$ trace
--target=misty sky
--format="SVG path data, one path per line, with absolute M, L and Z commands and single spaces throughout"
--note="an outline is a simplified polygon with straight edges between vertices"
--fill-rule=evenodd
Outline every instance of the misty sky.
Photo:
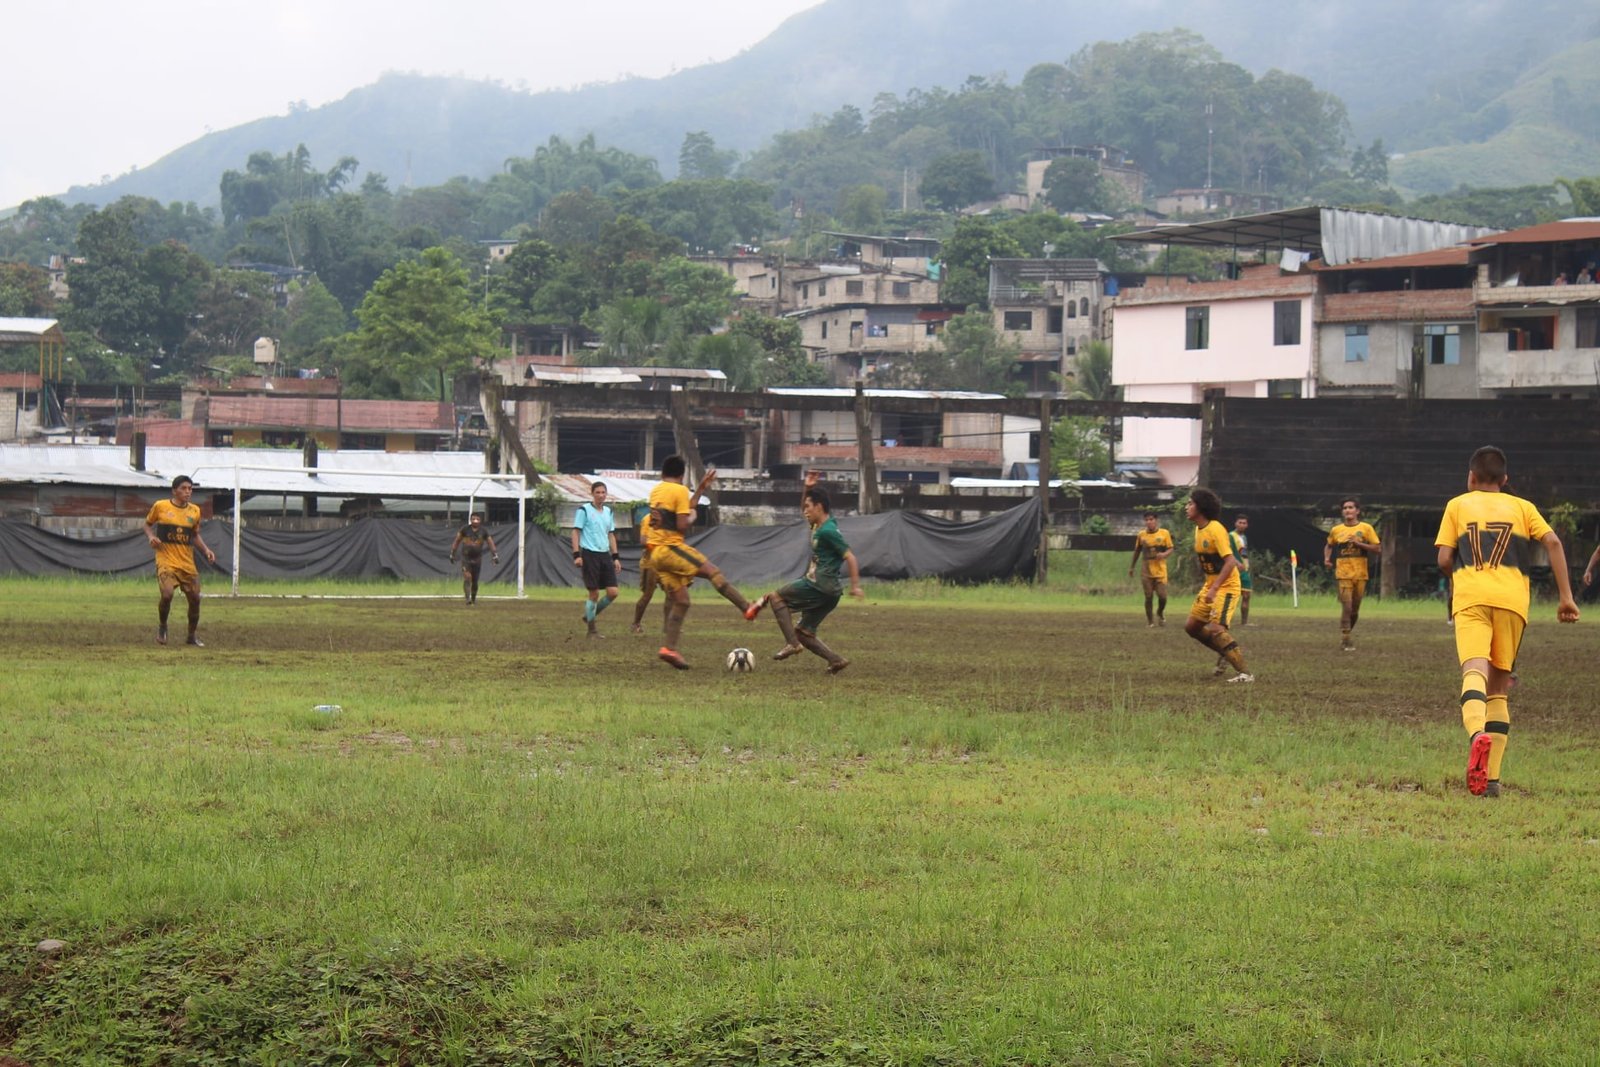
M 279 0 L 250 4 L 229 0 L 64 0 L 55 4 L 9 4 L 4 20 L 6 57 L 0 68 L 5 137 L 0 153 L 0 209 L 142 167 L 207 132 L 286 112 L 291 101 L 326 104 L 392 70 L 487 79 L 530 90 L 569 87 L 631 75 L 651 77 L 729 57 L 761 40 L 794 13 L 816 6 L 821 0 L 587 0 L 445 0 Z

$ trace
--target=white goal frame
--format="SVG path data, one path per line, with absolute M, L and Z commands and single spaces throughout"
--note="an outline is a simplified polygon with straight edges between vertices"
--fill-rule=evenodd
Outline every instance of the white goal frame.
M 479 489 L 486 483 L 509 483 L 514 488 L 518 506 L 517 533 L 517 598 L 525 598 L 527 503 L 529 494 L 523 474 L 477 474 L 426 472 L 411 472 L 400 474 L 394 471 L 372 469 L 233 464 L 233 553 L 231 583 L 231 596 L 240 596 L 241 555 L 241 537 L 244 520 L 242 509 L 242 472 L 249 471 L 289 474 L 326 475 L 384 478 L 391 481 L 397 478 L 414 479 L 434 479 L 473 483 L 468 497 L 468 514 L 473 513 Z M 455 494 L 432 494 L 429 499 L 449 499 Z M 303 495 L 289 489 L 288 495 Z

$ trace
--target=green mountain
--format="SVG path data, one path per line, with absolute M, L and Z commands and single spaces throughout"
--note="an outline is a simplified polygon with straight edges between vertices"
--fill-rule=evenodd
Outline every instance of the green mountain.
M 332 103 L 209 134 L 140 169 L 100 185 L 73 188 L 63 199 L 104 204 L 128 194 L 214 205 L 220 175 L 260 149 L 282 154 L 303 143 L 320 163 L 354 155 L 365 172 L 383 172 L 392 186 L 436 184 L 458 175 L 484 177 L 557 135 L 572 139 L 593 132 L 601 143 L 656 157 L 670 175 L 685 132 L 707 130 L 721 147 L 751 152 L 773 135 L 849 104 L 867 111 L 880 93 L 959 86 L 971 75 L 1020 79 L 1035 63 L 1063 61 L 1088 44 L 1181 26 L 1199 32 L 1228 58 L 1259 74 L 1273 67 L 1304 76 L 1347 102 L 1356 144 L 1378 136 L 1407 156 L 1397 169 L 1415 189 L 1545 181 L 1558 174 L 1593 173 L 1600 130 L 1561 123 L 1552 103 L 1548 126 L 1537 121 L 1539 93 L 1554 101 L 1561 78 L 1575 98 L 1594 100 L 1594 10 L 1569 0 L 1480 0 L 1468 5 L 1419 0 L 1161 0 L 1115 5 L 1076 0 L 829 0 L 788 20 L 763 41 L 731 59 L 656 79 L 637 79 L 561 92 L 525 93 L 482 81 L 391 74 Z
M 1410 152 L 1390 163 L 1391 179 L 1399 186 L 1419 192 L 1444 192 L 1466 183 L 1478 186 L 1510 186 L 1546 181 L 1556 176 L 1574 177 L 1600 175 L 1600 41 L 1599 37 L 1576 44 L 1523 74 L 1507 89 L 1471 111 L 1457 111 L 1454 123 L 1442 126 L 1438 139 L 1448 142 Z M 1450 136 L 1460 129 L 1466 136 Z

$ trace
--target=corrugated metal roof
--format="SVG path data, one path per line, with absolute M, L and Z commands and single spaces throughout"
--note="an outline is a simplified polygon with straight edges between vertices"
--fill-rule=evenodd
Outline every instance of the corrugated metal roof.
M 1585 240 L 1600 240 L 1600 218 L 1572 218 L 1479 237 L 1468 242 L 1473 245 L 1546 243 Z
M 1337 265 L 1315 265 L 1312 269 L 1320 271 L 1344 271 L 1370 269 L 1407 269 L 1433 267 L 1468 266 L 1471 248 L 1462 245 L 1424 252 L 1374 259 L 1354 261 Z
M 229 491 L 235 483 L 235 467 L 299 468 L 304 464 L 300 450 L 150 447 L 146 451 L 146 471 L 134 471 L 129 464 L 129 449 L 120 446 L 0 444 L 0 482 L 166 489 L 178 474 L 190 475 L 204 491 Z M 321 452 L 316 475 L 291 470 L 239 470 L 239 485 L 248 491 L 307 495 L 515 499 L 522 491 L 509 483 L 484 481 L 483 455 L 473 452 L 395 453 L 344 450 Z M 413 479 L 406 474 L 453 475 Z M 587 489 L 574 499 L 588 499 Z
M 0 333 L 10 333 L 40 336 L 48 332 L 58 325 L 58 320 L 52 319 L 13 317 L 0 317 Z
M 930 398 L 969 399 L 1005 399 L 1002 394 L 980 392 L 868 388 L 864 390 L 865 396 L 921 399 Z M 855 390 L 850 388 L 828 387 L 809 388 L 801 387 L 779 387 L 765 390 L 770 393 L 780 395 L 831 397 L 855 397 Z

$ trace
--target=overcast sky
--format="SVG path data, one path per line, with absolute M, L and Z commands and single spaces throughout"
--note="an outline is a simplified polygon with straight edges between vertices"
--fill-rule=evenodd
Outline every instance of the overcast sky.
M 326 104 L 392 70 L 486 79 L 529 90 L 568 87 L 627 76 L 657 76 L 729 57 L 759 41 L 792 15 L 822 0 L 381 0 L 63 0 L 8 5 L 4 19 L 5 57 L 0 62 L 0 209 L 142 167 L 206 133 L 287 111 L 289 103 Z

